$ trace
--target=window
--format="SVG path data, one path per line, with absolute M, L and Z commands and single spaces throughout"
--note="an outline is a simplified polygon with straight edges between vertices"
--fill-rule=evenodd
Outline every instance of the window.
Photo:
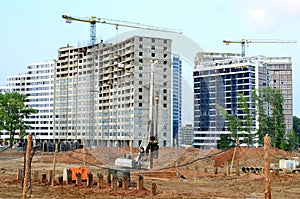
M 144 89 L 140 88 L 139 87 L 139 92 L 144 92 L 142 90 Z
M 143 59 L 139 59 L 139 63 L 143 63 Z
M 143 66 L 139 66 L 139 70 L 143 70 Z
M 141 74 L 140 72 L 139 77 L 141 77 L 142 79 L 143 75 L 142 72 Z
M 143 41 L 143 38 L 141 37 L 139 37 L 139 41 Z
M 139 45 L 139 48 L 142 49 L 143 47 L 143 45 Z
M 163 108 L 167 108 L 167 104 L 163 104 Z
M 155 46 L 151 46 L 151 49 L 154 50 L 155 50 Z
M 139 85 L 142 85 L 143 83 L 143 81 L 139 81 Z
M 155 53 L 151 53 L 151 57 L 155 57 Z
M 143 56 L 143 52 L 139 52 L 139 56 Z
M 155 41 L 155 39 L 153 37 L 152 40 L 153 44 Z
M 142 95 L 139 95 L 139 99 L 142 99 Z
M 142 107 L 142 103 L 139 103 L 139 107 Z

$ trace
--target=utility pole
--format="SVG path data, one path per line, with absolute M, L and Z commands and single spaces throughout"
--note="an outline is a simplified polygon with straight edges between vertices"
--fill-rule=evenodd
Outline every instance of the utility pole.
M 271 195 L 270 180 L 270 169 L 269 152 L 270 142 L 270 138 L 269 136 L 265 136 L 264 139 L 264 168 L 265 184 L 265 199 L 271 199 Z
M 158 115 L 159 101 L 159 97 L 158 92 L 155 98 L 156 104 L 155 122 L 155 136 L 157 140 L 158 138 Z
M 154 70 L 154 64 L 156 63 L 152 62 L 154 63 L 150 63 L 150 91 L 149 114 L 149 132 L 150 134 L 148 144 L 150 143 L 150 138 L 154 135 L 153 133 L 154 127 L 153 122 L 153 118 L 154 96 L 154 73 L 153 68 Z M 152 169 L 153 167 L 153 155 L 151 151 L 151 147 L 150 146 L 149 153 L 149 164 L 148 169 Z
M 32 134 L 29 134 L 28 136 L 26 152 L 26 157 L 25 170 L 24 183 L 23 188 L 22 199 L 27 199 L 27 191 L 28 187 L 31 168 L 31 163 L 30 159 L 32 147 Z

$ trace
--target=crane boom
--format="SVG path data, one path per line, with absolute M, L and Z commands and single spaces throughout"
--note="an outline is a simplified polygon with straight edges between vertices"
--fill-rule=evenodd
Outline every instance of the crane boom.
M 234 44 L 241 44 L 242 56 L 243 58 L 245 55 L 245 44 L 254 43 L 297 43 L 297 41 L 291 40 L 286 40 L 270 39 L 243 39 L 239 40 L 231 40 L 233 41 L 227 40 L 223 40 L 223 43 L 227 44 L 225 45 Z
M 183 33 L 179 30 L 166 28 L 147 25 L 139 23 L 126 21 L 120 20 L 111 19 L 103 18 L 98 18 L 94 16 L 90 17 L 74 17 L 66 15 L 62 15 L 62 19 L 63 17 L 65 19 L 67 23 L 71 23 L 73 21 L 78 21 L 83 22 L 90 23 L 91 26 L 90 31 L 90 40 L 91 44 L 95 44 L 96 40 L 96 23 L 100 23 L 104 24 L 113 25 L 117 27 L 122 26 L 126 27 L 143 29 L 150 30 L 174 33 L 181 34 Z

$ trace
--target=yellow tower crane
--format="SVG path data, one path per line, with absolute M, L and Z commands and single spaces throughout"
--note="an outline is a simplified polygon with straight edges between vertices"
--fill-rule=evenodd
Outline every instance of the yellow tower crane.
M 234 41 L 227 40 L 223 40 L 223 43 L 227 44 L 225 45 L 234 44 L 241 44 L 241 49 L 242 53 L 241 54 L 243 58 L 245 55 L 245 44 L 247 44 L 247 45 L 251 43 L 297 43 L 296 41 L 292 40 L 285 40 L 269 39 L 242 39 L 240 40 L 232 40 Z
M 120 26 L 135 28 L 151 30 L 159 31 L 164 32 L 168 32 L 173 33 L 182 34 L 182 32 L 178 30 L 174 29 L 159 27 L 132 22 L 120 20 L 111 19 L 103 18 L 97 18 L 96 16 L 88 17 L 75 17 L 66 15 L 62 15 L 62 19 L 63 17 L 65 19 L 67 23 L 71 23 L 73 21 L 77 21 L 90 23 L 90 40 L 91 44 L 95 44 L 96 42 L 96 23 L 99 23 L 113 25 L 117 28 Z

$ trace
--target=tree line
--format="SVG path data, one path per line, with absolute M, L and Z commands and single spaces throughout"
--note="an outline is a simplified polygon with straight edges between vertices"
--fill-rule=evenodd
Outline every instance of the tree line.
M 271 139 L 270 146 L 285 150 L 292 151 L 297 147 L 298 143 L 297 135 L 294 130 L 292 130 L 286 134 L 285 120 L 283 106 L 284 99 L 280 89 L 270 88 L 272 87 L 267 87 L 262 90 L 254 90 L 251 96 L 245 96 L 242 94 L 238 94 L 238 109 L 233 113 L 229 113 L 220 105 L 216 105 L 217 110 L 222 116 L 225 121 L 229 134 L 221 134 L 218 144 L 218 149 L 227 149 L 236 146 L 236 140 L 240 140 L 248 146 L 253 146 L 254 142 L 259 146 L 263 146 L 263 138 L 265 135 L 269 135 Z M 238 112 L 240 113 L 238 118 L 237 113 Z M 299 128 L 300 126 L 300 118 L 299 120 Z M 259 125 L 255 125 L 257 121 Z M 299 134 L 300 129 L 298 129 Z

